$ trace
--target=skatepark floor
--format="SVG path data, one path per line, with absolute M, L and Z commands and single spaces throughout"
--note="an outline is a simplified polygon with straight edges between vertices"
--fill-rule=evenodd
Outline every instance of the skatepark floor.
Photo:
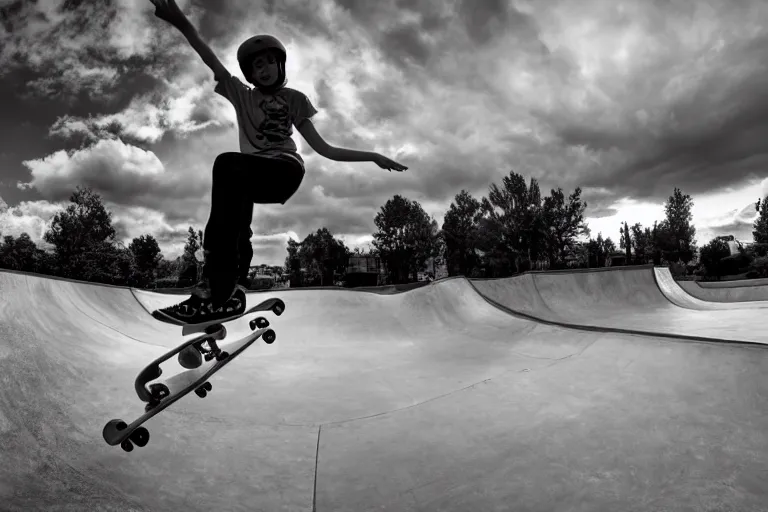
M 111 418 L 136 419 L 144 410 L 133 390 L 134 377 L 148 362 L 182 341 L 181 328 L 154 321 L 149 311 L 181 300 L 176 296 L 0 270 L 0 510 L 5 511 L 402 511 L 768 511 L 768 335 L 762 330 L 766 304 L 712 303 L 689 296 L 660 269 L 632 267 L 597 271 L 536 273 L 496 280 L 445 279 L 406 292 L 383 294 L 342 289 L 284 290 L 248 294 L 248 307 L 272 295 L 286 301 L 283 316 L 266 315 L 278 337 L 273 345 L 258 342 L 211 379 L 213 390 L 202 400 L 192 393 L 147 422 L 149 445 L 127 453 L 102 441 L 101 429 Z M 248 317 L 227 324 L 230 341 L 248 333 Z

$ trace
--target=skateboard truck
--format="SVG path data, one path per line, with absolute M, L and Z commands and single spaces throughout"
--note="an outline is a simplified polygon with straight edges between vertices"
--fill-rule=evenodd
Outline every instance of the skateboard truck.
M 212 335 L 193 344 L 193 346 L 204 358 L 206 362 L 210 361 L 215 357 L 217 361 L 221 361 L 225 359 L 230 355 L 226 352 L 222 352 L 217 343 L 217 339 L 224 339 L 218 337 L 219 331 L 223 330 L 224 336 L 226 336 L 226 329 L 224 325 L 220 324 L 214 324 L 205 329 L 206 334 Z M 251 330 L 262 329 L 268 327 L 269 323 L 267 319 L 263 317 L 259 317 L 248 322 Z M 269 332 L 264 336 L 266 343 L 271 343 Z M 277 314 L 282 314 L 282 309 L 279 304 L 273 308 L 280 313 Z
M 204 357 L 205 361 L 209 361 L 215 357 L 219 361 L 225 359 L 228 355 L 226 352 L 222 353 L 215 339 L 209 338 L 204 340 L 198 344 L 193 345 Z M 204 345 L 208 345 L 207 349 Z

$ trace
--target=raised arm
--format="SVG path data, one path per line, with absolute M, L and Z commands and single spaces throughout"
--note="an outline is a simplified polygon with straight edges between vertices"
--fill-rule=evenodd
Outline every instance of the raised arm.
M 219 80 L 231 75 L 207 44 L 201 39 L 199 34 L 196 29 L 180 9 L 174 0 L 150 0 L 155 7 L 155 16 L 166 21 L 178 29 L 187 39 L 190 44 L 200 56 L 206 65 L 213 71 L 215 79 Z

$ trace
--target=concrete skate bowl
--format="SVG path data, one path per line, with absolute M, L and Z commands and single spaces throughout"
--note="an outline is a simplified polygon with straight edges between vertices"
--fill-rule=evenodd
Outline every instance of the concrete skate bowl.
M 471 285 L 493 304 L 515 314 L 556 325 L 634 334 L 652 334 L 656 336 L 719 341 L 753 341 L 763 344 L 768 337 L 755 327 L 755 319 L 765 315 L 768 304 L 758 302 L 725 304 L 702 301 L 685 293 L 674 281 L 666 268 L 655 268 L 651 266 L 626 267 L 565 271 L 531 272 L 504 279 L 472 279 Z
M 684 286 L 687 281 L 676 281 L 672 276 L 668 268 L 664 267 L 657 267 L 653 269 L 654 271 L 654 276 L 661 291 L 670 301 L 679 306 L 691 309 L 708 310 L 758 309 L 764 308 L 768 308 L 768 301 L 764 300 L 749 300 L 711 301 L 694 295 L 688 292 L 688 288 Z M 738 295 L 731 296 L 735 299 Z M 756 295 L 753 299 L 759 299 Z
M 701 300 L 713 302 L 731 303 L 759 301 L 768 301 L 768 279 L 753 279 L 751 280 L 746 280 L 727 282 L 714 282 L 680 281 L 678 284 L 689 294 Z
M 134 419 L 143 409 L 132 389 L 134 377 L 147 362 L 181 341 L 180 329 L 154 321 L 147 310 L 177 302 L 180 297 L 0 271 L 0 508 L 4 511 L 255 511 L 433 511 L 502 510 L 531 511 L 764 510 L 768 499 L 766 452 L 768 448 L 768 354 L 761 344 L 711 342 L 566 328 L 520 317 L 489 304 L 465 279 L 449 279 L 396 295 L 316 290 L 293 290 L 248 294 L 249 306 L 266 296 L 279 296 L 288 306 L 281 318 L 267 315 L 278 336 L 274 345 L 256 344 L 211 380 L 213 390 L 205 400 L 190 395 L 149 421 L 150 443 L 129 453 L 103 443 L 100 430 L 110 418 Z M 228 324 L 231 339 L 247 333 L 247 318 Z
M 768 285 L 768 278 L 755 278 L 753 279 L 721 280 L 719 281 L 700 281 L 696 282 L 702 287 L 707 288 L 719 288 L 742 287 L 747 287 L 764 286 Z
M 373 293 L 383 295 L 389 295 L 398 294 L 427 286 L 431 283 L 425 281 L 411 283 L 383 285 L 377 286 L 363 286 L 351 288 L 347 288 L 338 286 L 309 286 L 297 288 L 299 290 L 308 291 L 308 290 L 331 291 L 348 291 Z M 258 290 L 259 293 L 270 293 L 276 290 Z M 292 290 L 290 288 L 286 289 L 279 289 L 282 290 Z

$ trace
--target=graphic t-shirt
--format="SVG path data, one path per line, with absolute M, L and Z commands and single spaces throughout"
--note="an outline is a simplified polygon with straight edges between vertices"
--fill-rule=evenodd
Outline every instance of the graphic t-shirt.
M 237 78 L 231 75 L 218 81 L 214 91 L 230 101 L 236 110 L 239 132 L 240 151 L 244 153 L 277 158 L 293 158 L 303 166 L 304 162 L 298 153 L 296 145 L 292 138 L 293 127 L 305 119 L 309 119 L 317 113 L 309 99 L 301 92 L 285 87 L 272 94 L 263 94 L 256 88 L 248 87 Z

